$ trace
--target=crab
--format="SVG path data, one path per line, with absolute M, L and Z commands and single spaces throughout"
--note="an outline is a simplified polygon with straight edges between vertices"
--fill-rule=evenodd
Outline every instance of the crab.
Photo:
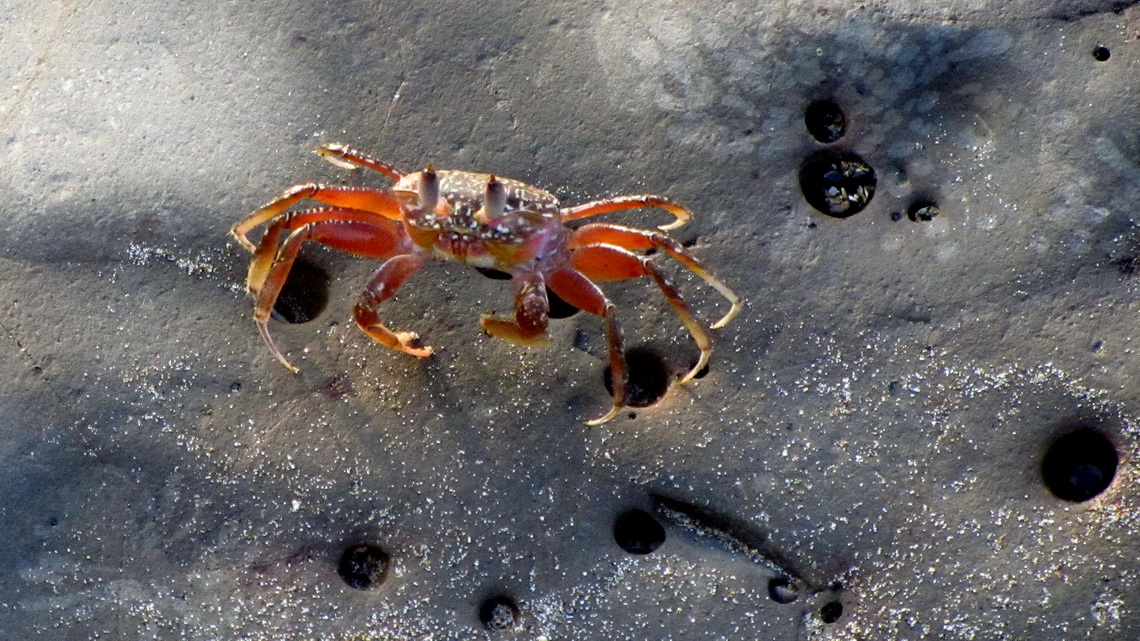
M 429 259 L 456 261 L 477 268 L 497 270 L 511 275 L 515 294 L 514 316 L 483 314 L 480 325 L 490 335 L 518 345 L 546 345 L 549 305 L 547 288 L 574 307 L 602 318 L 606 330 L 613 399 L 611 410 L 587 425 L 607 423 L 623 410 L 629 378 L 623 339 L 615 308 L 595 282 L 651 277 L 699 347 L 700 357 L 680 382 L 688 382 L 707 365 L 712 351 L 711 335 L 694 315 L 666 274 L 641 250 L 660 250 L 697 275 L 730 301 L 730 310 L 710 327 L 724 327 L 741 311 L 742 299 L 701 264 L 685 247 L 663 233 L 687 223 L 691 212 L 670 199 L 654 195 L 620 196 L 563 208 L 554 195 L 533 185 L 489 174 L 428 168 L 409 174 L 343 144 L 325 144 L 314 152 L 343 169 L 367 168 L 397 181 L 389 189 L 309 183 L 294 186 L 232 227 L 231 233 L 252 255 L 246 285 L 255 300 L 253 317 L 266 346 L 287 369 L 297 372 L 269 334 L 271 311 L 304 242 L 314 242 L 361 257 L 383 260 L 354 306 L 354 320 L 367 335 L 387 347 L 424 359 L 432 354 L 432 347 L 415 345 L 416 333 L 392 331 L 381 322 L 377 308 Z M 676 218 L 655 231 L 597 222 L 571 229 L 566 223 L 605 213 L 647 207 L 661 208 Z M 289 209 L 306 198 L 324 206 L 306 209 Z M 261 225 L 268 225 L 256 245 L 247 235 Z

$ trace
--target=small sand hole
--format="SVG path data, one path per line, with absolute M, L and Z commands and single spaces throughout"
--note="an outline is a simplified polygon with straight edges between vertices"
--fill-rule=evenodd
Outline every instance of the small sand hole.
M 830 601 L 822 606 L 819 612 L 821 620 L 827 624 L 831 624 L 837 622 L 841 617 L 843 613 L 843 605 L 838 601 Z
M 802 193 L 809 204 L 817 210 L 829 216 L 843 218 L 851 216 L 863 210 L 872 200 L 877 182 L 875 171 L 858 155 L 852 152 L 825 149 L 811 155 L 804 162 L 799 171 L 799 180 Z
M 699 379 L 703 378 L 707 376 L 710 370 L 710 363 L 706 363 L 693 377 L 695 379 Z M 690 362 L 690 368 L 696 365 L 698 361 L 695 359 Z
M 504 631 L 515 627 L 519 620 L 519 610 L 516 604 L 508 596 L 498 595 L 485 600 L 481 605 L 479 611 L 479 618 L 484 627 L 489 631 Z
M 614 539 L 623 550 L 631 554 L 640 555 L 650 554 L 658 549 L 666 541 L 666 534 L 663 526 L 646 511 L 639 509 L 631 509 L 620 514 L 615 521 L 613 531 Z
M 327 305 L 329 298 L 329 277 L 326 270 L 300 257 L 293 265 L 272 310 L 273 319 L 292 324 L 306 323 L 317 318 Z
M 1118 463 L 1118 455 L 1114 446 L 1103 433 L 1091 429 L 1078 429 L 1062 436 L 1049 446 L 1042 460 L 1042 476 L 1045 485 L 1055 496 L 1065 501 L 1076 502 L 1086 501 L 1102 493 L 1113 481 Z
M 907 216 L 912 222 L 931 222 L 940 212 L 939 206 L 934 201 L 927 199 L 921 199 L 914 202 L 908 207 Z
M 371 544 L 361 543 L 346 548 L 342 554 L 338 566 L 338 573 L 348 586 L 360 590 L 368 590 L 379 586 L 387 577 L 390 561 L 389 556 L 379 547 Z
M 786 577 L 781 577 L 772 578 L 768 584 L 768 592 L 770 597 L 775 603 L 786 604 L 794 602 L 799 596 L 798 588 Z
M 650 350 L 642 348 L 634 348 L 627 351 L 626 355 L 629 377 L 624 404 L 629 407 L 647 407 L 656 403 L 664 396 L 669 387 L 670 377 L 668 368 L 659 355 Z M 603 383 L 608 393 L 613 394 L 612 372 L 607 365 L 603 375 Z
M 829 100 L 817 100 L 808 105 L 804 117 L 805 124 L 810 135 L 819 142 L 827 144 L 837 141 L 844 135 L 846 128 L 845 114 L 837 104 Z

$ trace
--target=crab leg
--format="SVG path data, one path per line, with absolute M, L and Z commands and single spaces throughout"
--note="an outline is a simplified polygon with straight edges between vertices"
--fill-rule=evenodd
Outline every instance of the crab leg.
M 360 166 L 376 171 L 398 181 L 405 175 L 392 165 L 376 159 L 360 151 L 341 143 L 330 143 L 318 147 L 313 151 L 329 162 L 339 167 L 347 169 L 353 169 Z
M 666 197 L 654 195 L 634 195 L 617 197 L 593 201 L 579 205 L 561 209 L 561 217 L 563 222 L 567 222 L 610 212 L 646 207 L 656 207 L 664 209 L 673 214 L 678 219 L 670 224 L 659 226 L 660 230 L 666 231 L 678 228 L 685 224 L 691 218 L 691 214 L 686 208 Z
M 426 257 L 419 253 L 398 255 L 388 259 L 374 274 L 354 308 L 354 318 L 363 331 L 376 341 L 388 347 L 421 358 L 431 356 L 433 349 L 427 346 L 421 348 L 413 347 L 410 342 L 419 337 L 413 332 L 393 332 L 380 321 L 377 311 L 380 304 L 395 294 L 404 281 L 421 267 Z
M 580 272 L 571 268 L 563 268 L 550 275 L 549 284 L 551 290 L 568 303 L 584 311 L 600 316 L 605 322 L 609 353 L 613 392 L 613 406 L 606 415 L 589 421 L 585 424 L 592 426 L 607 422 L 619 414 L 624 406 L 628 381 L 628 370 L 621 327 L 616 317 L 616 308 L 596 285 Z
M 366 187 L 352 186 L 327 186 L 314 183 L 293 186 L 269 203 L 255 211 L 232 227 L 231 232 L 241 245 L 251 252 L 255 251 L 254 245 L 248 238 L 247 234 L 258 226 L 271 220 L 299 201 L 308 198 L 330 205 L 371 212 L 393 220 L 402 220 L 403 217 L 398 199 L 389 191 Z
M 268 324 L 272 309 L 304 242 L 311 241 L 366 257 L 382 258 L 390 255 L 399 248 L 399 237 L 392 228 L 367 222 L 329 219 L 339 214 L 345 214 L 345 210 L 331 209 L 301 212 L 292 220 L 303 219 L 308 216 L 316 220 L 306 223 L 293 230 L 276 254 L 270 266 L 265 271 L 264 276 L 252 273 L 255 267 L 251 266 L 250 287 L 255 296 L 254 319 L 264 340 L 276 358 L 289 369 L 295 373 L 299 370 L 289 362 L 276 345 L 268 331 Z M 267 231 L 267 235 L 279 236 L 288 225 L 285 221 L 278 228 Z M 255 265 L 267 255 L 272 246 L 263 241 L 262 256 L 255 258 Z
M 624 226 L 604 223 L 588 224 L 575 230 L 568 245 L 572 249 L 591 245 L 602 244 L 614 245 L 629 250 L 656 249 L 662 250 L 693 272 L 722 294 L 731 304 L 730 311 L 710 327 L 717 329 L 726 326 L 739 312 L 743 305 L 741 298 L 723 282 L 704 267 L 688 250 L 671 238 L 663 234 Z
M 291 232 L 311 223 L 328 222 L 359 223 L 371 226 L 362 234 L 353 233 L 351 227 L 346 226 L 344 234 L 327 244 L 361 257 L 387 257 L 400 242 L 400 227 L 395 223 L 372 212 L 330 207 L 289 212 L 273 220 L 256 247 L 249 268 L 247 279 L 247 290 L 256 296 L 262 287 L 277 256 L 280 239 L 285 231 Z
M 513 279 L 516 287 L 515 310 L 515 320 L 496 314 L 485 314 L 480 321 L 481 327 L 493 336 L 518 345 L 544 346 L 549 343 L 546 331 L 548 323 L 549 304 L 542 274 L 537 272 L 518 273 Z
M 620 280 L 644 276 L 652 277 L 668 301 L 689 331 L 700 351 L 699 360 L 687 374 L 681 379 L 680 383 L 687 383 L 706 365 L 712 352 L 712 342 L 707 330 L 693 315 L 690 309 L 668 278 L 649 258 L 637 255 L 621 248 L 609 245 L 592 245 L 575 250 L 571 257 L 571 265 L 585 276 L 595 281 Z

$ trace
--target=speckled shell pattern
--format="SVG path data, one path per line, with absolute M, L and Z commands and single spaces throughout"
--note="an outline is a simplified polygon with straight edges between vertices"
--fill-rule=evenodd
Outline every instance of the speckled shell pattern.
M 439 182 L 440 202 L 433 211 L 417 211 L 414 206 L 405 212 L 406 223 L 416 231 L 437 233 L 428 236 L 431 245 L 425 245 L 421 234 L 412 234 L 414 240 L 438 258 L 456 261 L 472 266 L 494 268 L 513 273 L 521 269 L 542 269 L 565 262 L 568 253 L 564 248 L 566 232 L 562 225 L 558 199 L 550 193 L 517 180 L 495 177 L 490 174 L 440 169 L 436 174 Z M 492 178 L 502 184 L 505 194 L 505 207 L 502 214 L 492 218 L 483 214 L 487 187 Z M 417 194 L 424 173 L 418 172 L 404 176 L 394 187 L 392 191 Z

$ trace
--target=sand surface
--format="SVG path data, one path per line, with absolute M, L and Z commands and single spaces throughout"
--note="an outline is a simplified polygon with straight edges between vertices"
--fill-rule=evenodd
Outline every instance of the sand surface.
M 1124 639 L 1140 637 L 1140 357 L 1131 341 L 1140 323 L 1140 8 L 1129 2 L 748 2 L 298 2 L 136 3 L 9 0 L 0 13 L 0 186 L 3 192 L 0 340 L 0 638 L 29 640 L 716 639 Z M 601 427 L 582 424 L 607 410 L 605 337 L 599 319 L 583 314 L 552 322 L 548 350 L 521 349 L 483 335 L 478 314 L 511 307 L 511 287 L 457 264 L 431 263 L 382 308 L 392 327 L 417 331 L 437 352 L 423 361 L 376 346 L 352 324 L 351 307 L 377 264 L 311 245 L 302 254 L 311 272 L 327 276 L 328 305 L 309 323 L 271 327 L 301 371 L 290 375 L 260 342 L 243 288 L 248 255 L 226 234 L 231 225 L 289 185 L 310 181 L 386 185 L 381 177 L 340 170 L 308 152 L 327 142 L 347 142 L 410 171 L 427 165 L 494 173 L 545 187 L 570 204 L 619 194 L 662 193 L 690 207 L 695 219 L 672 233 L 746 299 L 742 315 L 718 332 L 709 374 Z M 621 315 L 627 343 L 660 355 L 674 377 L 697 357 L 692 340 L 650 281 L 605 284 Z M 821 148 L 858 153 L 877 173 L 875 196 L 862 212 L 840 220 L 813 210 L 800 190 L 799 167 Z M 1044 483 L 1041 464 L 1051 444 L 1078 427 L 1102 435 L 1119 461 L 1112 484 L 1087 502 L 1062 501 Z M 358 541 L 377 544 L 392 558 L 388 577 L 373 590 L 353 590 L 337 573 L 341 551 Z M 634 507 L 649 511 L 665 528 L 666 542 L 649 555 L 630 555 L 614 542 L 614 519 Z M 699 317 L 710 323 L 728 308 L 716 291 L 660 255 Z M 825 98 L 845 112 L 846 135 L 827 146 L 809 136 L 804 111 Z M 480 604 L 500 594 L 520 609 L 515 629 L 488 633 L 479 622 Z M 649 228 L 669 220 L 661 211 L 612 213 L 606 219 Z M 933 220 L 913 222 L 904 214 L 919 201 L 939 205 Z M 781 575 L 801 589 L 789 604 L 769 593 Z

